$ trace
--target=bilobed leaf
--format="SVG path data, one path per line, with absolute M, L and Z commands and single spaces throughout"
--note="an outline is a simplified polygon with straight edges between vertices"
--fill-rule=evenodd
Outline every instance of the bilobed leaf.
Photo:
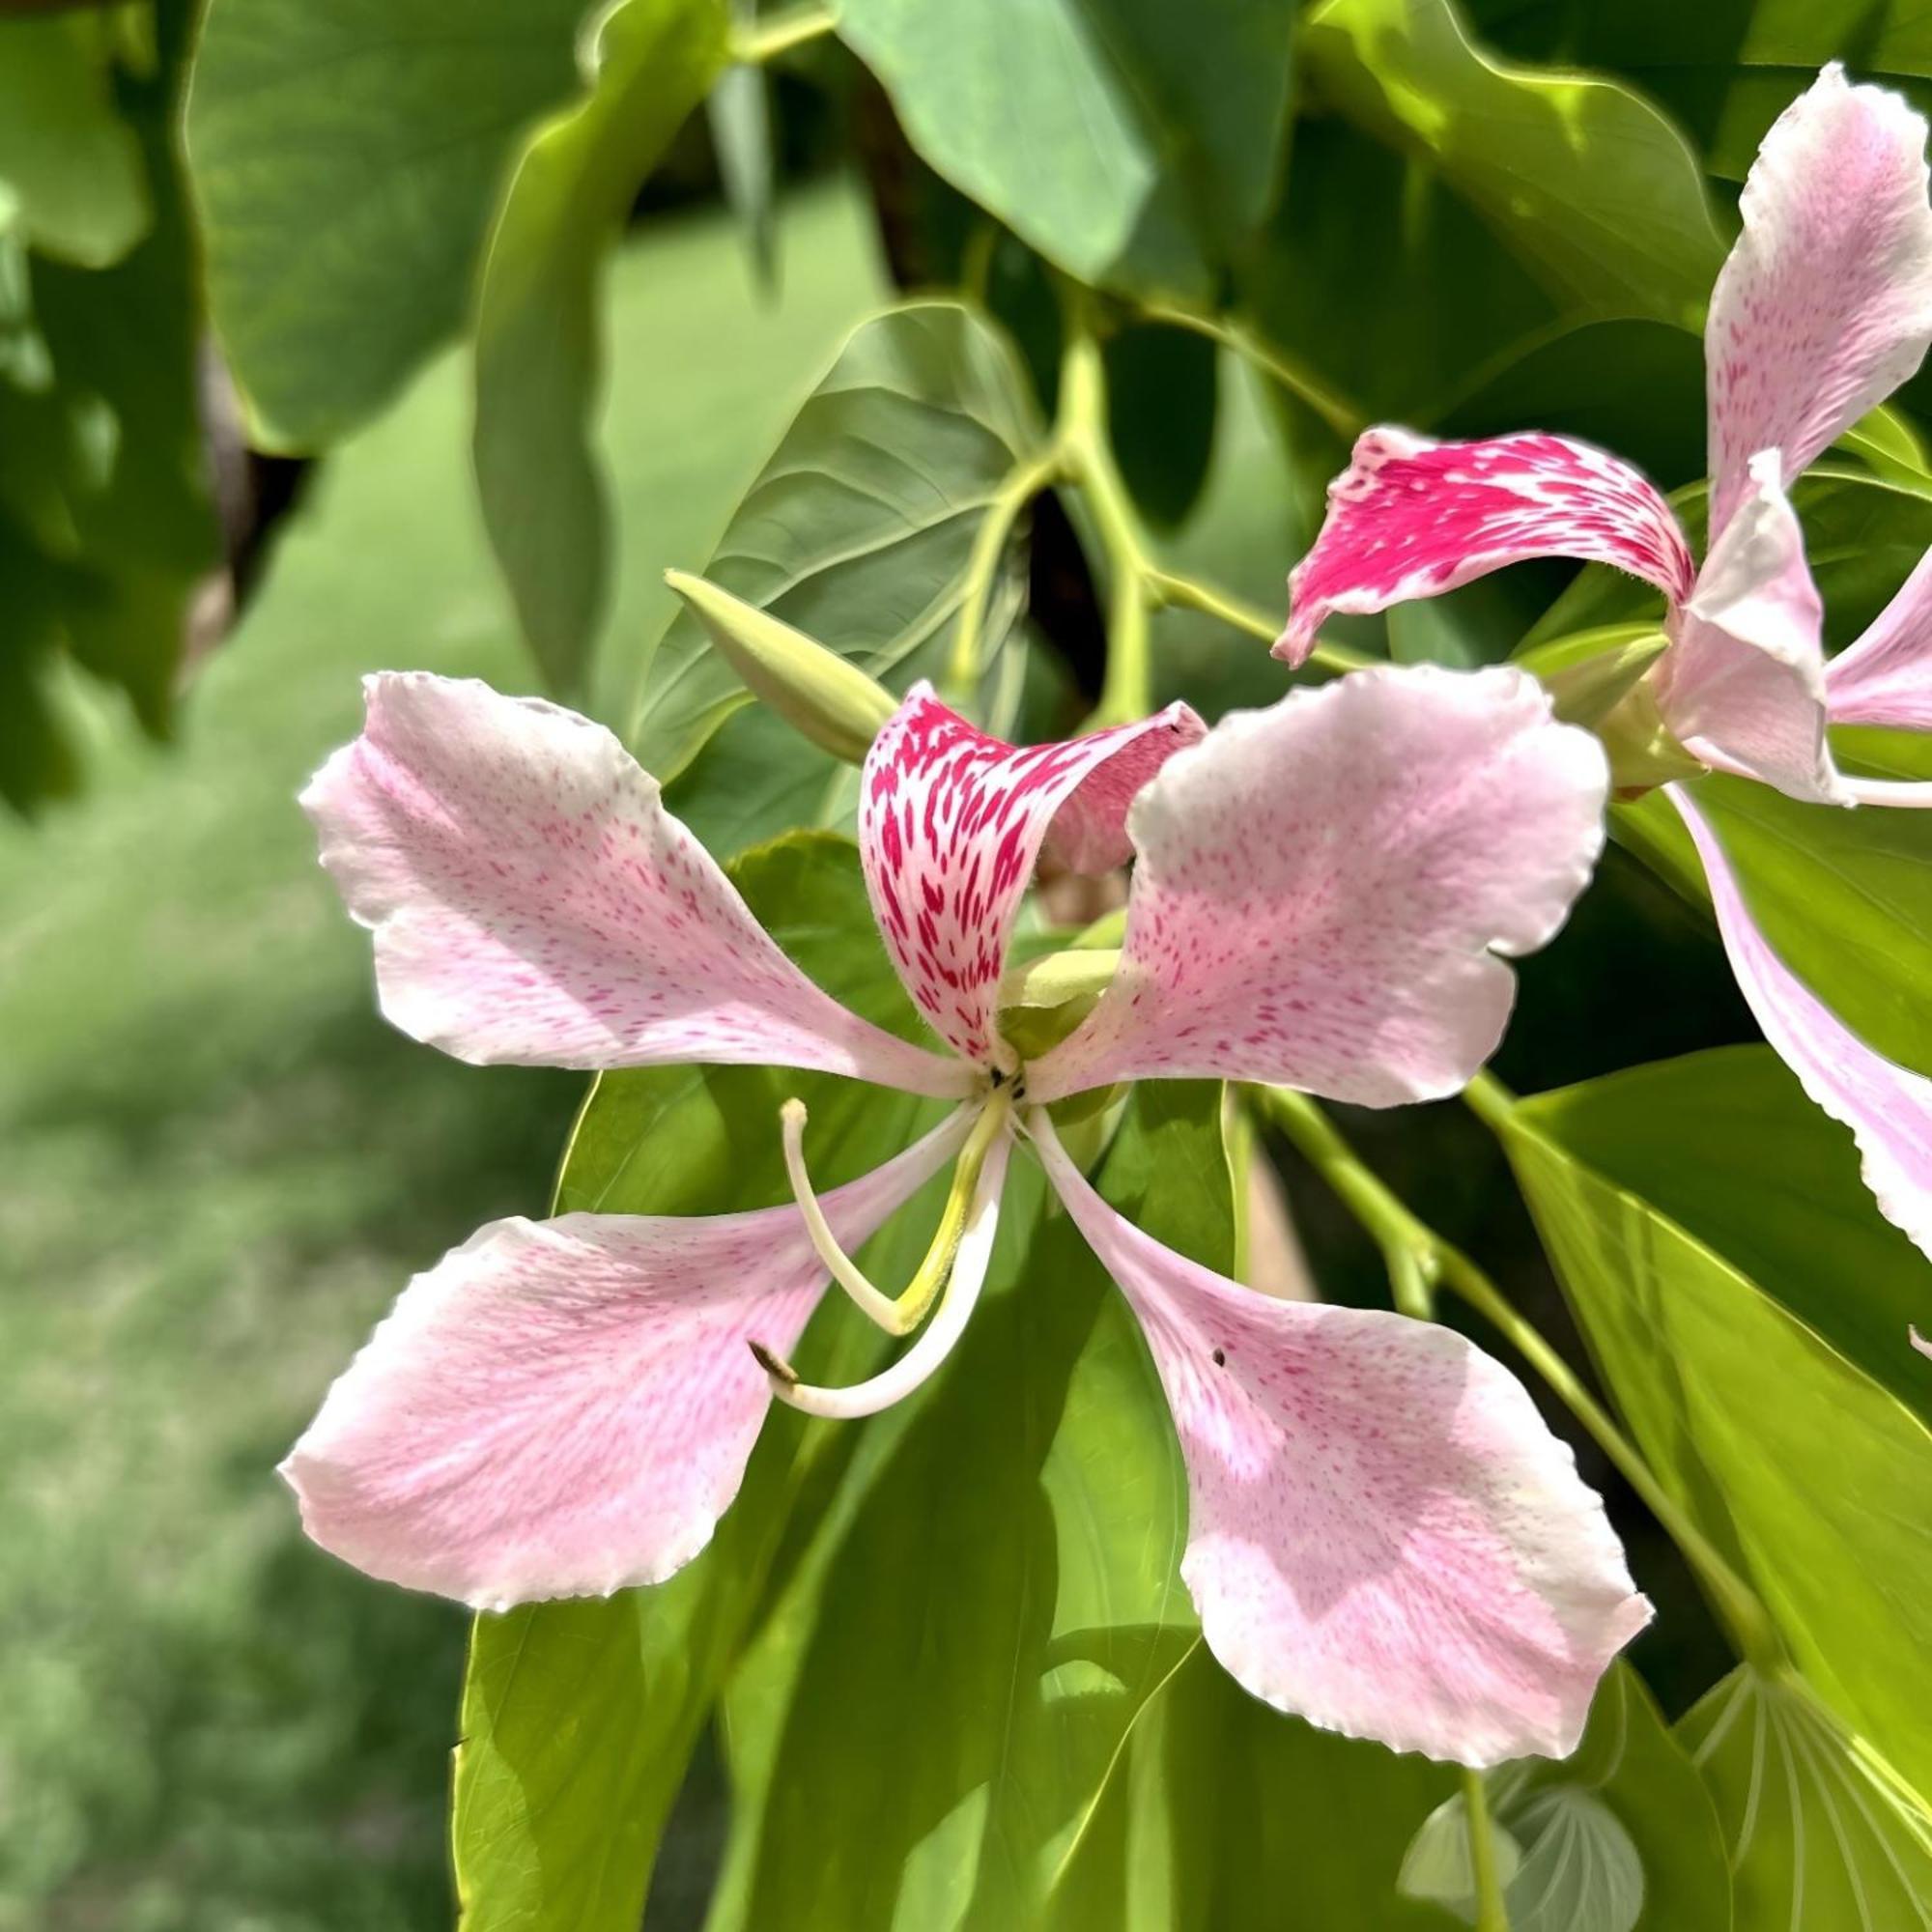
M 1744 1664 L 1709 1692 L 1680 1722 L 1678 1732 L 1715 1800 L 1733 1874 L 1738 1932 L 1922 1932 L 1932 1924 L 1932 1814 L 1862 1742 L 1850 1735 L 1797 1681 L 1771 1677 Z
M 522 156 L 487 248 L 476 327 L 475 466 L 485 523 L 527 639 L 552 686 L 567 694 L 581 685 L 609 594 L 611 514 L 605 486 L 590 442 L 602 369 L 597 305 L 603 261 L 642 181 L 724 66 L 726 29 L 720 0 L 619 0 L 600 18 L 592 91 L 536 133 Z
M 1504 1142 L 1573 1309 L 1630 1425 L 1660 1476 L 1750 1576 L 1812 1684 L 1919 1789 L 1932 1788 L 1932 1752 L 1915 1688 L 1932 1634 L 1932 1440 L 1924 1406 L 1900 1397 L 1918 1364 L 1902 1333 L 1912 1296 L 1922 1295 L 1923 1268 L 1863 1198 L 1848 1135 L 1811 1130 L 1793 1082 L 1758 1048 L 1692 1056 L 1536 1097 L 1513 1110 Z
M 918 676 L 944 676 L 975 539 L 1002 483 L 1041 448 L 1042 434 L 1010 346 L 986 319 L 958 302 L 921 301 L 889 311 L 860 327 L 802 408 L 747 494 L 702 575 L 748 603 L 764 608 L 899 692 Z M 751 697 L 690 611 L 679 611 L 653 656 L 632 742 L 642 765 L 668 783 Z M 1023 522 L 997 560 L 987 600 L 982 657 L 996 659 L 1018 615 L 1024 593 Z M 830 758 L 800 745 L 796 767 L 809 786 L 831 778 Z
M 597 1601 L 539 1605 L 474 1624 L 455 1784 L 452 1839 L 466 1932 L 570 1926 L 572 1932 L 636 1932 L 661 1832 L 695 1742 L 751 1625 L 785 1538 L 809 1519 L 828 1471 L 856 1444 L 853 1433 L 807 1432 L 792 1411 L 778 1409 L 765 1429 L 742 1492 L 708 1550 L 666 1585 Z M 557 1190 L 559 1210 L 697 1213 L 768 1206 L 787 1198 L 776 1112 L 785 1096 L 799 1093 L 811 1108 L 814 1176 L 829 1186 L 879 1164 L 911 1141 L 933 1110 L 912 1099 L 828 1076 L 750 1068 L 655 1068 L 602 1076 L 574 1133 Z M 917 1026 L 876 936 L 850 843 L 809 834 L 769 847 L 734 867 L 736 880 L 761 923 L 830 990 L 883 1025 Z M 839 1302 L 815 1321 L 801 1352 L 810 1371 L 842 1379 L 870 1372 L 879 1337 Z M 876 1239 L 866 1256 L 888 1278 L 914 1265 L 931 1220 L 916 1205 Z
M 1154 326 L 1127 327 L 1104 344 L 1109 411 L 1108 433 L 1122 477 L 1142 513 L 1153 524 L 1171 529 L 1184 521 L 1206 484 L 1213 452 L 1217 413 L 1219 353 L 1213 341 L 1189 331 Z
M 838 0 L 838 32 L 882 82 L 914 147 L 936 171 L 999 217 L 1049 260 L 1083 281 L 1142 294 L 1208 298 L 1217 265 L 1266 211 L 1286 112 L 1293 9 L 1274 0 L 1204 0 L 1180 9 L 1157 0 L 979 0 L 971 7 L 933 7 L 921 0 Z
M 458 330 L 471 307 L 479 250 L 519 141 L 529 125 L 570 93 L 577 79 L 572 42 L 586 0 L 476 0 L 453 10 L 440 0 L 211 0 L 198 47 L 185 139 L 206 237 L 210 306 L 229 365 L 250 407 L 254 438 L 273 448 L 324 448 L 384 405 L 426 355 Z
M 120 24 L 110 16 L 85 12 L 0 19 L 0 229 L 12 224 L 38 252 L 82 267 L 102 268 L 120 259 L 145 232 L 152 218 L 144 159 L 135 134 L 116 106 L 113 71 Z

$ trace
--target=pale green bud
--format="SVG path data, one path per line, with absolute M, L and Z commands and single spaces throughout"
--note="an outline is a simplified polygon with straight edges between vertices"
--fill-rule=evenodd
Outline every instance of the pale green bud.
M 699 577 L 670 569 L 665 579 L 698 618 L 712 641 L 752 694 L 818 746 L 851 764 L 862 764 L 873 740 L 897 704 L 890 693 L 857 667 L 788 624 Z

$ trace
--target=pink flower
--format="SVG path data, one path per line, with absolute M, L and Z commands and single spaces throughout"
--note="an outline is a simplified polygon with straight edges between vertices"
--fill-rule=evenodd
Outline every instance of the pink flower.
M 1825 447 L 1915 373 L 1932 337 L 1932 238 L 1923 121 L 1892 93 L 1850 84 L 1833 64 L 1769 130 L 1742 194 L 1743 232 L 1715 284 L 1706 335 L 1711 497 L 1710 546 L 1701 570 L 1668 503 L 1634 468 L 1594 447 L 1545 432 L 1445 444 L 1385 427 L 1359 439 L 1350 469 L 1331 485 L 1325 526 L 1290 580 L 1291 616 L 1275 654 L 1299 664 L 1329 612 L 1368 612 L 1453 588 L 1508 563 L 1549 554 L 1612 565 L 1655 584 L 1665 596 L 1667 647 L 1646 678 L 1663 725 L 1705 767 L 1768 783 L 1800 800 L 1842 805 L 1932 806 L 1932 786 L 1857 780 L 1835 768 L 1826 731 L 1831 721 L 1932 729 L 1932 554 L 1862 638 L 1828 665 L 1822 648 L 1821 609 L 1785 488 Z M 1819 1106 L 1853 1130 L 1879 1208 L 1932 1255 L 1932 1083 L 1874 1052 L 1809 993 L 1757 933 L 1719 842 L 1682 785 L 1665 787 L 1704 863 L 1728 957 L 1763 1031 Z
M 911 1046 L 841 1009 L 791 965 L 613 736 L 567 711 L 425 675 L 372 678 L 365 734 L 327 763 L 305 796 L 327 867 L 374 940 L 383 1009 L 402 1029 L 468 1060 L 603 1067 L 739 1060 L 822 1069 L 960 1103 L 949 1120 L 886 1166 L 819 1199 L 805 1173 L 801 1106 L 781 1124 L 798 1204 L 708 1219 L 577 1214 L 491 1225 L 410 1286 L 284 1464 L 312 1538 L 375 1576 L 491 1607 L 663 1580 L 701 1549 L 733 1495 L 773 1397 L 829 1416 L 871 1413 L 933 1373 L 964 1326 L 984 1277 L 1010 1152 L 1028 1146 L 1142 1321 L 1189 1468 L 1192 1521 L 1183 1569 L 1211 1649 L 1252 1692 L 1322 1724 L 1473 1764 L 1573 1747 L 1601 1670 L 1648 1616 L 1600 1506 L 1515 1378 L 1452 1331 L 1383 1313 L 1268 1300 L 1161 1247 L 1107 1208 L 1065 1152 L 1047 1103 L 1158 1074 L 1264 1080 L 1375 1106 L 1455 1093 L 1495 1046 L 1514 993 L 1505 956 L 1542 946 L 1560 925 L 1599 854 L 1606 772 L 1595 740 L 1556 722 L 1532 679 L 1511 671 L 1372 670 L 1204 732 L 1186 708 L 1067 743 L 1014 750 L 917 691 L 886 724 L 864 766 L 859 824 L 862 863 L 888 952 L 946 1053 Z M 1120 969 L 1090 1016 L 1061 1043 L 1024 1064 L 998 1029 L 998 988 L 1012 923 L 1043 843 L 1089 869 L 1137 857 Z M 895 1332 L 937 1304 L 895 1364 L 853 1389 L 805 1388 L 783 1363 L 832 1277 Z M 909 1314 L 857 1271 L 849 1253 L 951 1160 L 954 1192 Z

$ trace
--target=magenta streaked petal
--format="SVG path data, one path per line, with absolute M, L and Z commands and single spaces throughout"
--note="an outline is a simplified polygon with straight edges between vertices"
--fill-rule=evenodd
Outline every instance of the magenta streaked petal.
M 1693 840 L 1708 879 L 1721 940 L 1740 987 L 1769 1043 L 1793 1070 L 1811 1101 L 1850 1129 L 1861 1153 L 1862 1177 L 1882 1212 L 1932 1257 L 1932 1081 L 1896 1064 L 1862 1041 L 1782 963 L 1752 921 L 1740 887 L 1716 835 L 1681 786 L 1665 788 Z
M 1080 1176 L 1038 1115 L 1033 1129 L 1040 1156 L 1068 1211 L 1136 1311 L 1170 1405 L 1189 1475 L 1189 1536 L 1182 1568 L 1209 1650 L 1249 1692 L 1327 1728 L 1478 1767 L 1530 1752 L 1562 1757 L 1577 1746 L 1596 1683 L 1616 1652 L 1650 1620 L 1599 1500 L 1578 1478 L 1572 1451 L 1549 1433 L 1519 1379 L 1454 1331 L 1391 1314 L 1267 1298 L 1182 1258 L 1120 1218 Z
M 1689 752 L 1709 766 L 1760 781 L 1800 799 L 1818 803 L 1847 803 L 1827 747 L 1822 607 L 1805 560 L 1803 531 L 1781 485 L 1778 452 L 1766 450 L 1751 461 L 1749 489 L 1704 564 L 1670 648 L 1653 674 L 1662 716 Z
M 1329 485 L 1327 516 L 1315 545 L 1290 576 L 1290 617 L 1274 655 L 1299 665 L 1330 613 L 1366 613 L 1443 592 L 1515 562 L 1550 555 L 1610 565 L 1655 584 L 1674 605 L 1689 593 L 1695 568 L 1675 515 L 1656 488 L 1634 468 L 1588 444 L 1539 431 L 1471 441 L 1436 442 L 1401 429 L 1382 427 L 1367 431 L 1355 443 L 1350 468 Z
M 319 772 L 300 801 L 319 830 L 323 860 L 355 919 L 373 930 L 382 1010 L 400 1030 L 467 1061 L 600 1068 L 685 1062 L 781 1065 L 831 1071 L 933 1096 L 964 1094 L 972 1069 L 900 1040 L 850 1012 L 812 983 L 760 928 L 735 889 L 689 831 L 663 808 L 659 788 L 603 726 L 539 699 L 505 697 L 480 683 L 409 673 L 366 679 L 366 729 Z
M 1928 551 L 1888 606 L 1856 642 L 1831 661 L 1824 669 L 1827 703 L 1832 723 L 1877 725 L 1932 733 L 1932 551 Z
M 662 1581 L 699 1552 L 735 1493 L 771 1401 L 770 1380 L 747 1348 L 753 1338 L 781 1352 L 791 1350 L 825 1288 L 825 1275 L 795 1204 L 756 1212 L 692 1218 L 571 1214 L 542 1224 L 520 1219 L 493 1223 L 413 1281 L 328 1396 L 282 1469 L 300 1500 L 304 1528 L 316 1542 L 373 1577 L 490 1608 Z M 854 1248 L 955 1153 L 971 1122 L 964 1110 L 887 1165 L 821 1198 L 836 1237 Z
M 1133 797 L 1173 753 L 1200 739 L 1206 727 L 1187 706 L 1177 704 L 1150 719 L 1068 741 L 1016 748 L 979 730 L 920 685 L 883 728 L 865 761 L 859 814 L 861 849 L 874 912 L 894 963 L 923 1018 L 959 1053 L 980 1064 L 1012 1058 L 996 1032 L 997 991 L 1012 924 L 1044 841 L 1078 869 L 1108 869 L 1129 854 L 1122 827 Z
M 1030 1068 L 1029 1090 L 1042 1101 L 1114 1081 L 1157 1076 L 1264 1080 L 1371 1106 L 1437 1097 L 1459 1091 L 1496 1045 L 1513 1000 L 1514 975 L 1497 954 L 1523 954 L 1549 940 L 1587 881 L 1601 847 L 1607 771 L 1596 738 L 1553 721 L 1546 694 L 1525 673 L 1503 667 L 1470 673 L 1420 666 L 1368 669 L 1219 724 L 1202 744 L 1172 761 L 1138 799 L 1128 821 L 1138 853 L 1120 970 L 1093 1015 Z
M 1916 372 L 1932 338 L 1932 207 L 1928 207 L 1924 122 L 1899 96 L 1874 87 L 1850 85 L 1835 62 L 1786 110 L 1766 135 L 1740 197 L 1744 229 L 1717 281 L 1706 329 L 1713 538 L 1721 533 L 1747 491 L 1747 465 L 1760 450 L 1780 449 L 1788 484 L 1832 441 Z

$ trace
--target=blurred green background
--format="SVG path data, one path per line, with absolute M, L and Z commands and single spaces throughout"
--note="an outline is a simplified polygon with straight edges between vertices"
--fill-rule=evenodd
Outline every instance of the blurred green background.
M 0 1928 L 244 1929 L 435 1927 L 450 1917 L 441 1821 L 466 1620 L 455 1608 L 371 1586 L 303 1544 L 273 1466 L 341 1365 L 408 1276 L 490 1216 L 538 1210 L 581 1083 L 575 1075 L 467 1068 L 395 1036 L 375 1015 L 366 939 L 341 915 L 294 798 L 312 768 L 357 726 L 361 672 L 415 665 L 526 690 L 533 678 L 484 544 L 469 472 L 464 371 L 445 361 L 321 469 L 282 535 L 261 592 L 184 705 L 179 747 L 158 751 L 76 681 L 69 696 L 88 725 L 89 791 L 30 826 L 0 818 Z M 775 307 L 752 299 L 742 246 L 720 216 L 660 216 L 611 278 L 613 373 L 606 440 L 619 506 L 624 579 L 603 671 L 620 689 L 668 610 L 660 568 L 699 562 L 787 413 L 881 287 L 865 215 L 852 194 L 820 187 L 788 206 L 784 288 Z

